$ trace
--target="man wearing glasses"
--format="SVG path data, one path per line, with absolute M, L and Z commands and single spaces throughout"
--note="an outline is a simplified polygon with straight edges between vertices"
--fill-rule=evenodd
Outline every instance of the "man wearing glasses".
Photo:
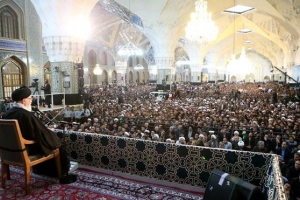
M 70 161 L 67 156 L 66 147 L 62 144 L 60 140 L 55 133 L 48 129 L 34 114 L 31 109 L 32 98 L 31 94 L 31 90 L 26 86 L 22 86 L 12 92 L 12 100 L 15 101 L 14 107 L 11 108 L 3 114 L 2 119 L 17 119 L 22 133 L 23 138 L 29 140 L 35 140 L 36 144 L 31 145 L 27 147 L 28 154 L 30 155 L 40 153 L 46 156 L 53 152 L 56 148 L 60 148 L 60 153 L 62 177 L 59 181 L 63 184 L 68 184 L 76 181 L 76 175 L 69 175 L 68 173 L 70 165 Z M 33 171 L 36 173 L 42 174 L 50 176 L 57 176 L 57 174 L 54 160 L 52 158 L 49 162 L 45 162 L 34 166 Z

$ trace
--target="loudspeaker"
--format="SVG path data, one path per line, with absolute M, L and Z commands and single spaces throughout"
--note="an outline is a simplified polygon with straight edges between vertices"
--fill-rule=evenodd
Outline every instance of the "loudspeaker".
M 249 183 L 239 178 L 230 175 L 217 169 L 214 169 L 211 173 L 205 192 L 203 200 L 265 200 L 266 198 L 261 191 L 260 187 L 257 186 Z

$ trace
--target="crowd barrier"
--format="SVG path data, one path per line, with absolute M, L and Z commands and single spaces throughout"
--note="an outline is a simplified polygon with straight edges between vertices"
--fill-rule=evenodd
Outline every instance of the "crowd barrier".
M 182 145 L 134 139 L 129 138 L 78 132 L 63 132 L 60 130 L 55 130 L 58 136 L 65 139 L 70 158 L 82 165 L 100 168 L 145 177 L 153 178 L 159 180 L 194 186 L 201 188 L 206 188 L 210 174 L 213 169 L 217 169 L 242 179 L 253 184 L 260 186 L 267 199 L 272 200 L 286 200 L 284 193 L 283 184 L 278 163 L 277 155 L 252 152 L 229 150 L 214 148 L 208 148 L 196 146 Z

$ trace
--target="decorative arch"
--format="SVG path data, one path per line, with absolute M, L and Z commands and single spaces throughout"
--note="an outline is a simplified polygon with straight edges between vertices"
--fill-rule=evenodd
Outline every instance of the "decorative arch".
M 100 59 L 100 63 L 103 65 L 107 65 L 108 56 L 106 52 L 104 50 L 101 54 Z
M 51 85 L 52 82 L 52 78 L 51 69 L 51 65 L 50 61 L 47 61 L 44 65 L 43 70 L 44 68 L 44 80 L 48 80 Z
M 133 56 L 130 56 L 128 59 L 128 65 L 127 63 L 128 67 L 133 67 Z
M 102 75 L 102 85 L 106 84 L 107 86 L 108 84 L 108 72 L 105 70 L 103 70 Z
M 13 56 L 5 60 L 1 66 L 1 73 L 2 85 L 3 97 L 6 98 L 10 98 L 13 91 L 23 85 L 25 85 L 25 67 L 24 63 L 20 60 Z
M 95 67 L 97 63 L 97 58 L 96 53 L 92 48 L 88 53 L 88 68 L 90 72 L 92 72 L 94 67 Z M 97 81 L 97 75 L 96 75 L 92 73 L 89 76 L 90 80 L 91 78 L 90 82 L 91 84 L 95 84 Z
M 255 77 L 253 73 L 250 73 L 248 76 L 248 80 L 245 82 L 249 81 L 250 82 L 255 82 Z
M 145 71 L 142 72 L 141 82 L 144 84 L 146 82 L 145 77 Z
M 136 71 L 136 83 L 139 84 L 140 82 L 140 75 L 138 71 Z
M 269 82 L 270 81 L 270 77 L 269 76 L 265 76 L 264 78 L 264 82 Z
M 236 82 L 237 80 L 236 76 L 231 76 L 230 78 L 230 82 Z
M 2 0 L 0 3 L 0 16 L 1 21 L 6 19 L 10 19 L 10 21 L 7 21 L 8 23 L 5 22 L 4 24 L 2 22 L 1 29 L 5 26 L 2 27 L 2 25 L 7 24 L 9 25 L 10 23 L 11 27 L 7 27 L 9 28 L 14 27 L 13 31 L 13 35 L 16 37 L 10 37 L 8 38 L 19 39 L 23 39 L 25 38 L 24 34 L 25 36 L 24 30 L 25 32 L 24 25 L 24 13 L 20 6 L 16 3 L 14 1 L 8 0 Z M 2 36 L 0 37 L 4 37 L 6 36 Z M 14 22 L 16 23 L 11 23 Z
M 97 64 L 97 58 L 96 53 L 92 48 L 88 53 L 88 62 L 89 66 L 92 66 Z
M 133 83 L 133 74 L 131 70 L 129 73 L 129 81 L 128 79 L 129 83 Z
M 112 72 L 112 80 L 115 84 L 117 80 L 117 73 L 114 69 Z

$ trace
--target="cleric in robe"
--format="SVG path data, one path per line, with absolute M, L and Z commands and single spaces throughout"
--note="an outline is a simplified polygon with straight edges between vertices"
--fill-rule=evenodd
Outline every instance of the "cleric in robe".
M 49 155 L 53 150 L 61 146 L 60 140 L 51 130 L 47 129 L 43 123 L 31 112 L 31 107 L 32 97 L 30 97 L 32 91 L 28 87 L 24 86 L 15 90 L 12 94 L 12 100 L 16 102 L 13 108 L 9 109 L 2 117 L 4 119 L 17 119 L 24 139 L 31 140 L 35 140 L 37 143 L 33 145 L 28 145 L 31 147 L 28 152 L 30 156 L 30 154 L 41 153 L 45 156 Z M 17 102 L 24 101 L 25 105 Z
M 55 133 L 48 129 L 34 114 L 31 110 L 32 97 L 31 96 L 31 91 L 27 86 L 23 86 L 13 91 L 12 96 L 12 100 L 15 101 L 14 107 L 10 108 L 7 112 L 2 115 L 2 119 L 17 119 L 18 121 L 23 138 L 29 140 L 34 140 L 37 142 L 34 144 L 26 146 L 29 155 L 36 154 L 42 154 L 46 156 L 53 152 L 53 150 L 59 148 L 60 154 L 62 177 L 59 182 L 65 184 L 71 183 L 76 181 L 76 175 L 69 175 L 68 173 L 70 165 L 70 161 L 67 156 L 66 148 L 65 147 Z M 33 169 L 35 173 L 42 174 L 50 176 L 57 176 L 57 174 L 54 160 L 52 159 L 45 162 L 34 166 Z

